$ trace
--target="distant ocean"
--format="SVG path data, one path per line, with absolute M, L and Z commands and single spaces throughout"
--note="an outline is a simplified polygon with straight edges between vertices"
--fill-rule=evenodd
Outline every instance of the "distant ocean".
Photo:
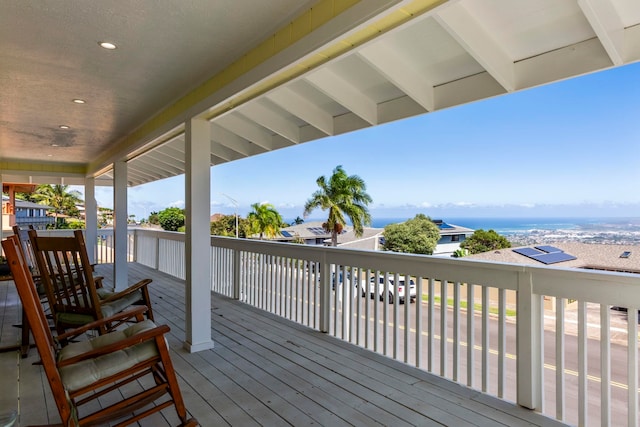
M 472 229 L 492 229 L 501 234 L 510 234 L 529 233 L 535 230 L 573 230 L 578 231 L 601 230 L 630 231 L 640 231 L 640 218 L 472 218 L 460 218 L 440 218 L 447 223 Z M 381 228 L 389 224 L 403 222 L 411 218 L 373 218 L 372 227 Z

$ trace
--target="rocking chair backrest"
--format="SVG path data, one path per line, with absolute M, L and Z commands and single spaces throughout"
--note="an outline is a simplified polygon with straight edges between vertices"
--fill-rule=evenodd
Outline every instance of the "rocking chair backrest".
M 29 230 L 29 236 L 50 306 L 54 314 L 58 333 L 64 333 L 65 325 L 74 326 L 79 326 L 90 321 L 102 319 L 103 315 L 100 308 L 100 303 L 81 230 L 76 230 L 74 237 L 39 237 L 34 230 Z
M 55 363 L 55 350 L 54 343 L 43 308 L 39 301 L 35 286 L 28 266 L 22 254 L 18 237 L 14 235 L 1 242 L 18 292 L 45 371 L 52 389 L 53 395 L 62 419 L 69 419 L 71 415 L 71 408 L 66 398 L 60 375 Z
M 29 268 L 32 275 L 36 277 L 39 276 L 37 265 L 33 251 L 31 245 L 29 234 L 29 230 L 34 229 L 31 225 L 29 229 L 21 229 L 18 225 L 14 225 L 12 228 L 15 235 L 18 237 L 23 257 Z

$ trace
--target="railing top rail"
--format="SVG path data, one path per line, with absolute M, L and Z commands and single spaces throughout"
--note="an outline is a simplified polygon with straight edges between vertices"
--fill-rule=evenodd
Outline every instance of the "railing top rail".
M 632 306 L 640 306 L 640 276 L 636 274 L 544 266 L 492 262 L 484 260 L 446 258 L 442 257 L 319 246 L 314 246 L 248 239 L 238 239 L 211 235 L 211 245 L 216 247 L 331 264 L 353 266 L 363 269 L 394 272 L 416 276 L 516 290 L 521 285 L 519 277 L 526 276 L 535 294 L 569 298 L 611 305 Z M 184 233 L 168 232 L 160 230 L 136 229 L 137 233 L 157 238 L 184 241 Z

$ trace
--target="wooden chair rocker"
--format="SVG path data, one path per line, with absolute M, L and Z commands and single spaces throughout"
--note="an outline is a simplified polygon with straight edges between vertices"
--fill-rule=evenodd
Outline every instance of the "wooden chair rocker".
M 85 341 L 71 343 L 60 349 L 58 340 L 68 338 L 62 335 L 54 339 L 51 334 L 45 314 L 39 299 L 28 267 L 19 249 L 20 244 L 16 236 L 10 236 L 2 244 L 38 350 L 62 422 L 62 426 L 87 426 L 104 425 L 114 421 L 119 426 L 128 425 L 170 406 L 174 406 L 180 421 L 180 426 L 198 426 L 197 420 L 187 418 L 187 414 L 164 336 L 169 330 L 168 326 L 156 326 L 149 318 L 119 331 L 113 332 Z M 111 392 L 118 397 L 118 401 L 106 407 L 96 410 L 100 405 L 86 404 Z M 86 330 L 100 328 L 102 324 L 117 321 L 125 315 L 121 313 L 84 325 L 81 329 Z M 140 312 L 145 311 L 147 307 L 141 306 L 133 310 Z M 147 376 L 153 381 L 137 381 Z M 138 383 L 136 387 L 126 386 L 134 381 Z M 139 391 L 146 384 L 150 385 Z
M 136 305 L 143 305 L 147 308 L 145 312 L 147 318 L 153 320 L 150 297 L 147 287 L 152 279 L 145 279 L 120 292 L 110 292 L 96 285 L 96 281 L 102 279 L 94 277 L 82 231 L 76 230 L 73 237 L 48 237 L 38 236 L 35 230 L 29 230 L 30 241 L 52 313 L 57 332 L 60 336 L 67 331 L 129 309 Z M 101 322 L 97 329 L 99 333 L 103 334 L 120 326 L 121 322 Z M 142 320 L 142 316 L 137 315 L 137 320 Z

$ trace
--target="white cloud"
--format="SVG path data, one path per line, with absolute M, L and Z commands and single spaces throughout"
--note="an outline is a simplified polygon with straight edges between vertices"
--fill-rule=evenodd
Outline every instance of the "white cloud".
M 168 205 L 171 207 L 173 207 L 184 208 L 185 204 L 185 201 L 183 200 L 178 200 L 173 202 L 172 202 Z

